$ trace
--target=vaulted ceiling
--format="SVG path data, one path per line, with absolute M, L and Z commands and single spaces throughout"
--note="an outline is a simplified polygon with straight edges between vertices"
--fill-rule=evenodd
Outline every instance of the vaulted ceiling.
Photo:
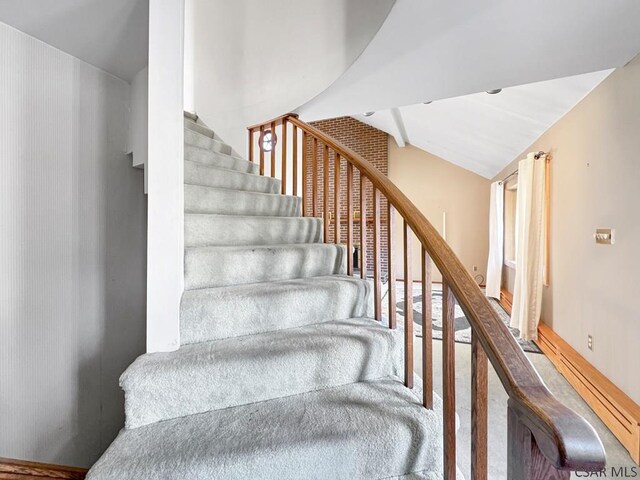
M 393 135 L 399 145 L 408 143 L 441 157 L 450 162 L 488 178 L 492 178 L 552 125 L 571 109 L 613 70 L 597 72 L 503 89 L 501 93 L 492 95 L 485 92 L 436 101 L 430 104 L 421 104 L 379 111 L 371 116 L 355 115 L 357 119 Z
M 296 110 L 305 121 L 351 115 L 389 132 L 402 142 L 398 129 L 404 129 L 405 140 L 489 178 L 530 144 L 604 78 L 607 73 L 592 73 L 623 66 L 640 51 L 640 3 L 636 0 L 589 1 L 579 0 L 540 0 L 535 2 L 514 0 L 464 0 L 453 2 L 433 0 L 397 0 L 379 31 L 360 56 L 342 76 L 323 92 Z M 503 88 L 502 94 L 491 96 L 484 91 Z M 378 112 L 370 117 L 357 116 L 370 111 Z

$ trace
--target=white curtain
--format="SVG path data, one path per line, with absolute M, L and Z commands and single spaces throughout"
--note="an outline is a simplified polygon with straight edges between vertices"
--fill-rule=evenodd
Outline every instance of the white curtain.
M 486 296 L 500 299 L 503 257 L 504 227 L 504 187 L 502 182 L 495 182 L 491 185 L 490 196 L 490 207 L 489 230 L 490 239 L 486 284 Z
M 535 154 L 530 153 L 527 158 L 519 162 L 518 173 L 518 183 L 516 209 L 516 268 L 511 320 L 511 326 L 519 329 L 521 338 L 527 340 L 537 339 L 537 329 L 541 313 L 545 244 L 545 156 L 535 160 Z

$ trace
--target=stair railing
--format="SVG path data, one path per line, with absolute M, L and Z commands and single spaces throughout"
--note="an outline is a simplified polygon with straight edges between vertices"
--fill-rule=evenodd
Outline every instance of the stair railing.
M 404 384 L 413 389 L 413 314 L 412 233 L 418 238 L 422 273 L 422 341 L 423 405 L 430 410 L 433 406 L 432 340 L 431 315 L 432 263 L 442 274 L 443 304 L 442 348 L 443 376 L 444 479 L 456 479 L 455 363 L 454 312 L 456 300 L 471 325 L 471 477 L 477 480 L 487 479 L 488 360 L 492 364 L 508 396 L 507 471 L 509 480 L 532 480 L 569 479 L 571 471 L 592 472 L 605 468 L 605 455 L 600 439 L 589 423 L 557 400 L 546 387 L 514 338 L 451 248 L 414 204 L 378 169 L 352 150 L 316 128 L 300 120 L 296 114 L 287 114 L 264 123 L 248 127 L 250 161 L 259 162 L 261 174 L 279 178 L 282 182 L 281 192 L 302 196 L 303 214 L 324 218 L 324 241 L 347 245 L 347 275 L 354 275 L 354 224 L 360 224 L 360 276 L 367 279 L 368 225 L 372 224 L 372 260 L 375 319 L 382 320 L 381 243 L 386 242 L 388 249 L 387 274 L 388 278 L 389 328 L 396 329 L 396 260 L 393 254 L 393 217 L 398 213 L 403 220 L 404 281 Z M 360 216 L 354 219 L 354 194 L 359 197 Z M 387 234 L 385 239 L 381 234 L 381 217 L 386 217 Z M 342 170 L 346 168 L 346 193 L 342 195 Z M 333 211 L 330 211 L 331 176 L 333 176 Z M 368 201 L 372 201 L 371 220 L 367 219 Z M 341 215 L 343 198 L 346 203 L 346 220 Z M 346 222 L 346 239 L 340 234 Z

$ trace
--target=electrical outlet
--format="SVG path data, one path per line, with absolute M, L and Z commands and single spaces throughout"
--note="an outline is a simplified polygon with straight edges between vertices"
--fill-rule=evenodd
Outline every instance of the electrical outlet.
M 589 334 L 588 337 L 588 348 L 591 350 L 593 350 L 593 339 L 592 335 Z
M 474 265 L 473 267 L 473 271 L 476 272 L 478 271 L 478 269 L 477 265 Z

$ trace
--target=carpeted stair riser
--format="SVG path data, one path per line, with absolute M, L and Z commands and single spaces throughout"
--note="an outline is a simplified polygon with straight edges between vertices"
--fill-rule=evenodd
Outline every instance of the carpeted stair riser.
M 197 122 L 198 118 L 198 116 L 195 112 L 185 111 L 184 111 L 183 115 L 184 119 L 188 119 L 194 122 Z
M 208 166 L 197 162 L 184 161 L 184 183 L 189 184 L 257 192 L 275 194 L 279 192 L 281 188 L 281 181 L 276 179 L 222 168 Z
M 301 198 L 299 197 L 263 193 L 185 184 L 184 189 L 184 207 L 186 213 L 207 213 L 229 215 L 254 215 L 299 217 L 301 213 Z
M 213 139 L 220 140 L 213 130 L 202 124 L 198 122 L 195 122 L 185 117 L 184 122 L 184 128 L 198 133 L 205 136 L 209 137 Z
M 185 290 L 275 281 L 346 273 L 346 250 L 343 245 L 319 244 L 297 244 L 258 246 L 196 247 L 185 248 Z
M 182 344 L 187 344 L 261 333 L 342 319 L 372 316 L 370 309 L 371 288 L 369 283 L 356 278 L 336 275 L 229 287 L 186 291 L 182 297 L 180 335 Z
M 151 423 L 187 415 L 237 406 L 365 380 L 372 380 L 391 375 L 398 375 L 402 370 L 402 331 L 389 329 L 375 320 L 361 318 L 335 321 L 260 334 L 182 346 L 178 351 L 142 355 L 122 375 L 120 382 L 125 394 L 126 428 L 134 428 Z
M 322 234 L 323 230 L 322 219 L 309 217 L 283 217 L 200 214 L 186 213 L 185 218 L 185 243 L 186 247 L 195 246 L 208 246 L 256 245 L 310 243 L 322 242 Z
M 234 156 L 219 153 L 185 144 L 184 156 L 184 160 L 196 162 L 215 167 L 230 169 L 245 173 L 259 174 L 259 165 Z
M 90 472 L 87 480 L 176 480 L 180 479 L 201 480 L 219 479 L 232 480 L 261 479 L 294 480 L 374 480 L 399 476 L 408 472 L 427 471 L 434 476 L 418 478 L 442 478 L 442 400 L 435 395 L 433 410 L 423 409 L 419 392 L 406 389 L 397 377 L 343 386 L 171 420 L 131 430 L 124 430 Z
M 184 138 L 185 144 L 204 149 L 207 149 L 216 152 L 231 155 L 232 153 L 232 147 L 220 141 L 187 128 L 184 129 Z

